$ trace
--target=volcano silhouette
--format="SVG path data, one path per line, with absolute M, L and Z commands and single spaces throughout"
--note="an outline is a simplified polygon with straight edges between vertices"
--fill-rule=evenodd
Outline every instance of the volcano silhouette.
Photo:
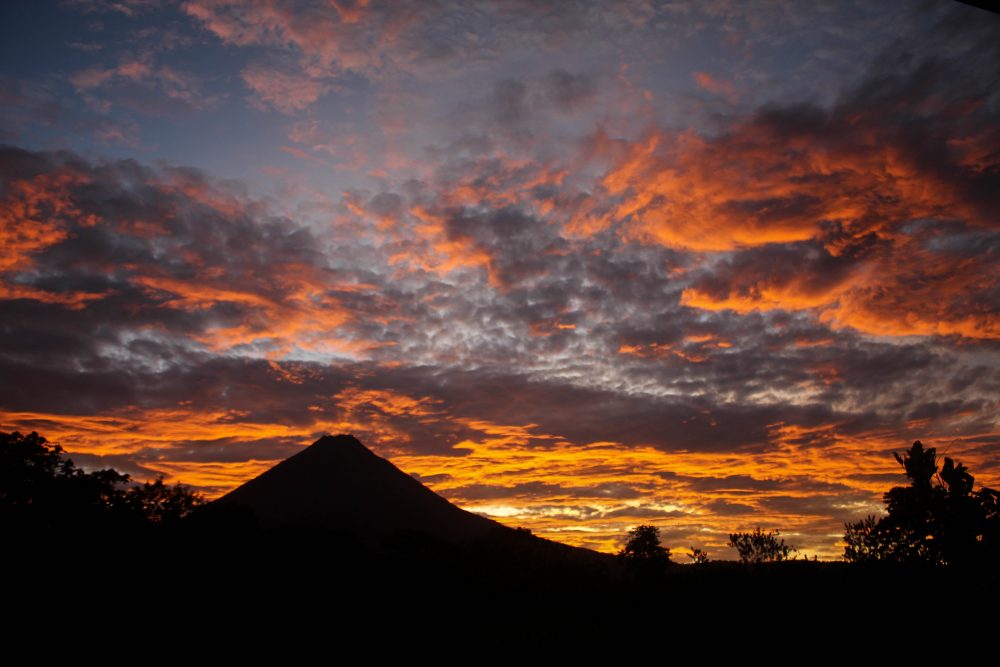
M 260 528 L 267 530 L 287 528 L 322 529 L 377 538 L 402 531 L 422 533 L 453 542 L 469 541 L 499 531 L 515 532 L 511 528 L 461 509 L 439 496 L 385 459 L 379 457 L 351 435 L 323 436 L 312 445 L 220 498 L 213 504 L 245 507 L 253 510 Z

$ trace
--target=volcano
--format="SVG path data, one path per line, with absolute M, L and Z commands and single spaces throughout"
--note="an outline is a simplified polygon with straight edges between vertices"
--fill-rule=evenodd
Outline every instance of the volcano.
M 261 529 L 303 528 L 327 530 L 379 538 L 403 531 L 422 533 L 452 542 L 465 542 L 500 532 L 516 532 L 498 523 L 457 507 L 435 493 L 385 459 L 379 457 L 351 435 L 323 436 L 310 446 L 215 501 L 218 506 L 237 506 L 252 509 Z

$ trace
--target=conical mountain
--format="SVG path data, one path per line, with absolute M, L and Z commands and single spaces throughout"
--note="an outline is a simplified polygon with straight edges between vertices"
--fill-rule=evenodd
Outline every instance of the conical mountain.
M 401 531 L 416 531 L 451 541 L 464 541 L 487 535 L 493 531 L 513 531 L 498 523 L 458 508 L 368 449 L 352 435 L 324 436 L 312 445 L 215 501 L 219 505 L 243 506 L 253 510 L 261 528 L 316 528 L 365 535 L 375 538 Z

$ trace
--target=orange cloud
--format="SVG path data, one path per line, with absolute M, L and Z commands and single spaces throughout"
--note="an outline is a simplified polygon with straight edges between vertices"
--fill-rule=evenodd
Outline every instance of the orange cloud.
M 992 207 L 980 197 L 970 194 L 986 168 L 983 146 L 971 142 L 951 141 L 951 168 L 930 166 L 917 148 L 882 125 L 878 110 L 846 118 L 816 110 L 782 117 L 762 115 L 715 137 L 655 131 L 608 154 L 613 163 L 601 180 L 604 191 L 620 203 L 597 216 L 585 215 L 573 229 L 592 233 L 615 226 L 624 239 L 702 253 L 741 252 L 746 259 L 736 272 L 695 281 L 682 291 L 681 305 L 708 310 L 730 310 L 741 313 L 778 309 L 814 311 L 826 323 L 877 335 L 952 335 L 991 339 L 997 337 L 997 314 L 990 304 L 999 280 L 984 258 L 938 242 L 960 231 L 995 229 Z M 800 259 L 783 256 L 782 261 L 802 262 L 795 272 L 788 266 L 769 264 L 765 255 L 753 263 L 754 250 L 780 246 L 806 249 Z M 952 228 L 921 228 L 916 221 L 951 221 Z
M 66 219 L 79 219 L 86 225 L 96 224 L 98 218 L 83 215 L 74 204 L 70 195 L 71 186 L 81 183 L 83 178 L 67 169 L 50 174 L 41 174 L 29 180 L 15 180 L 5 185 L 5 191 L 0 202 L 0 237 L 4 250 L 0 259 L 0 273 L 26 269 L 33 265 L 32 255 L 63 240 L 68 236 Z
M 796 290 L 794 286 L 783 286 L 779 287 L 762 287 L 749 294 L 730 295 L 720 298 L 705 293 L 696 288 L 688 288 L 683 291 L 680 303 L 686 306 L 708 310 L 732 310 L 742 314 L 759 310 L 784 309 L 793 310 L 817 308 L 832 303 L 844 290 L 839 289 L 819 294 L 804 294 Z
M 644 358 L 662 358 L 673 356 L 692 363 L 700 363 L 708 360 L 714 350 L 728 349 L 732 347 L 732 343 L 709 334 L 687 335 L 680 343 L 654 343 L 634 345 L 630 344 L 621 344 L 617 353 Z
M 356 339 L 339 332 L 354 316 L 342 303 L 343 294 L 364 294 L 374 287 L 353 281 L 312 262 L 317 252 L 311 248 L 294 249 L 271 260 L 264 257 L 271 249 L 266 214 L 261 204 L 234 190 L 208 183 L 198 171 L 170 168 L 143 174 L 144 186 L 155 189 L 162 197 L 162 207 L 147 206 L 142 202 L 102 218 L 92 211 L 107 208 L 93 199 L 109 188 L 126 201 L 133 196 L 129 185 L 118 181 L 120 174 L 110 164 L 101 170 L 67 166 L 61 159 L 46 157 L 48 173 L 8 180 L 0 202 L 0 235 L 6 251 L 0 259 L 0 298 L 32 300 L 80 309 L 134 288 L 148 297 L 148 302 L 131 306 L 136 309 L 162 308 L 208 314 L 198 320 L 200 329 L 190 337 L 217 352 L 254 344 L 272 356 L 281 357 L 297 349 L 337 355 L 360 356 L 379 344 Z M 42 288 L 26 280 L 45 251 L 61 244 L 65 247 L 45 273 L 113 279 L 107 292 Z M 138 261 L 116 263 L 99 253 L 95 256 L 72 247 L 88 229 L 136 242 Z M 186 216 L 210 217 L 212 232 L 203 224 L 187 228 Z M 257 247 L 229 246 L 231 235 Z M 369 321 L 380 321 L 380 315 L 369 314 Z
M 846 326 L 877 335 L 903 336 L 910 335 L 954 335 L 975 339 L 1000 339 L 1000 314 L 997 310 L 993 298 L 1000 283 L 1000 277 L 992 268 L 993 259 L 977 252 L 965 254 L 931 251 L 914 239 L 900 239 L 896 244 L 897 253 L 885 261 L 873 264 L 865 282 L 845 292 L 820 314 L 823 320 L 835 326 Z
M 986 212 L 969 203 L 953 180 L 927 168 L 903 146 L 897 145 L 861 118 L 853 123 L 832 118 L 770 119 L 765 117 L 746 122 L 717 137 L 708 139 L 689 132 L 654 131 L 629 145 L 627 151 L 617 157 L 601 181 L 608 194 L 622 199 L 611 218 L 630 221 L 624 231 L 629 238 L 697 251 L 718 251 L 823 238 L 825 225 L 837 224 L 854 237 L 871 232 L 886 233 L 899 222 L 920 218 L 966 219 L 976 224 L 993 225 Z M 811 125 L 806 129 L 794 129 L 795 123 Z
M 798 262 L 792 271 L 778 272 L 768 264 L 776 259 L 763 255 L 755 259 L 752 251 L 748 251 L 749 262 L 729 272 L 721 270 L 705 280 L 706 286 L 695 284 L 682 290 L 681 305 L 712 311 L 730 310 L 740 313 L 780 309 L 813 311 L 820 321 L 838 328 L 848 327 L 873 335 L 900 336 L 955 335 L 973 339 L 995 339 L 1000 337 L 1000 318 L 990 303 L 1000 279 L 989 268 L 991 260 L 976 253 L 930 249 L 937 237 L 928 233 L 897 233 L 886 242 L 882 251 L 850 260 L 847 271 L 823 261 L 813 265 L 805 254 L 782 257 L 777 261 Z
M 84 176 L 69 170 L 61 170 L 53 173 L 39 175 L 29 180 L 16 180 L 5 184 L 6 191 L 0 201 L 0 244 L 5 249 L 0 258 L 0 299 L 30 299 L 48 303 L 60 304 L 73 308 L 81 308 L 89 302 L 102 297 L 101 293 L 81 291 L 52 292 L 10 281 L 9 276 L 21 271 L 31 270 L 35 263 L 34 255 L 67 239 L 71 222 L 86 227 L 97 225 L 101 221 L 96 215 L 82 213 L 71 198 L 71 188 L 86 182 Z
M 417 269 L 444 276 L 457 269 L 482 268 L 492 277 L 491 258 L 483 249 L 479 248 L 469 239 L 452 237 L 448 232 L 445 219 L 440 215 L 431 212 L 417 205 L 409 211 L 418 222 L 412 229 L 415 236 L 415 243 L 407 246 L 405 251 L 392 255 L 389 259 L 389 265 L 404 265 L 412 270 Z
M 716 78 L 705 72 L 694 72 L 692 75 L 698 87 L 714 94 L 722 96 L 731 101 L 735 101 L 739 98 L 735 87 L 731 82 Z
M 364 390 L 352 386 L 340 392 L 332 398 L 340 408 L 352 413 L 362 407 L 373 408 L 387 415 L 396 416 L 422 417 L 440 414 L 440 410 L 434 407 L 434 401 L 428 398 L 414 398 L 395 391 L 374 389 Z
M 322 273 L 304 265 L 271 266 L 278 277 L 280 292 L 270 295 L 267 290 L 251 291 L 262 286 L 244 280 L 242 288 L 228 287 L 231 277 L 224 275 L 187 280 L 148 276 L 136 276 L 134 282 L 148 289 L 169 293 L 173 296 L 164 303 L 165 307 L 193 310 L 205 309 L 220 304 L 236 304 L 249 308 L 249 316 L 241 324 L 216 326 L 195 337 L 216 351 L 264 342 L 272 350 L 272 354 L 280 357 L 294 348 L 335 353 L 360 353 L 369 348 L 369 343 L 338 338 L 336 330 L 352 318 L 331 292 L 339 288 L 338 283 L 325 281 Z M 222 283 L 218 286 L 211 285 L 214 279 Z M 356 285 L 346 285 L 348 290 L 356 289 Z

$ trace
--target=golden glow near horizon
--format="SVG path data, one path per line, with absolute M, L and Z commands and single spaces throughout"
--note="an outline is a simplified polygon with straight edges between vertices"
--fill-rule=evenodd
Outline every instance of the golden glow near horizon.
M 827 559 L 841 556 L 842 521 L 882 511 L 881 495 L 891 486 L 905 484 L 905 478 L 888 452 L 899 447 L 875 433 L 857 438 L 838 438 L 819 453 L 787 443 L 761 454 L 675 452 L 603 442 L 575 445 L 533 431 L 536 427 L 474 422 L 481 439 L 463 441 L 439 455 L 394 454 L 390 448 L 367 445 L 457 505 L 511 526 L 528 528 L 542 537 L 608 552 L 618 551 L 628 530 L 639 523 L 658 524 L 668 546 L 680 555 L 696 547 L 718 555 L 728 555 L 727 534 L 760 526 L 778 530 L 803 553 Z M 23 431 L 38 430 L 72 454 L 91 454 L 107 457 L 143 451 L 142 467 L 147 473 L 200 488 L 211 499 L 275 466 L 281 460 L 189 461 L 171 444 L 184 440 L 194 441 L 190 453 L 217 442 L 238 451 L 241 441 L 278 436 L 307 445 L 315 432 L 350 432 L 352 424 L 314 422 L 305 433 L 277 424 L 230 423 L 228 415 L 178 411 L 141 414 L 125 420 L 21 413 L 0 413 L 3 422 Z M 985 461 L 974 448 L 954 442 L 949 451 L 976 471 Z M 396 395 L 381 405 L 409 411 L 420 402 Z M 777 440 L 794 440 L 795 430 L 776 424 Z M 979 483 L 996 486 L 998 478 L 979 476 Z M 104 459 L 86 460 L 85 465 L 100 468 Z M 170 454 L 169 460 L 156 456 L 157 447 Z M 528 438 L 539 440 L 548 444 L 528 444 Z M 872 458 L 873 449 L 886 455 Z

